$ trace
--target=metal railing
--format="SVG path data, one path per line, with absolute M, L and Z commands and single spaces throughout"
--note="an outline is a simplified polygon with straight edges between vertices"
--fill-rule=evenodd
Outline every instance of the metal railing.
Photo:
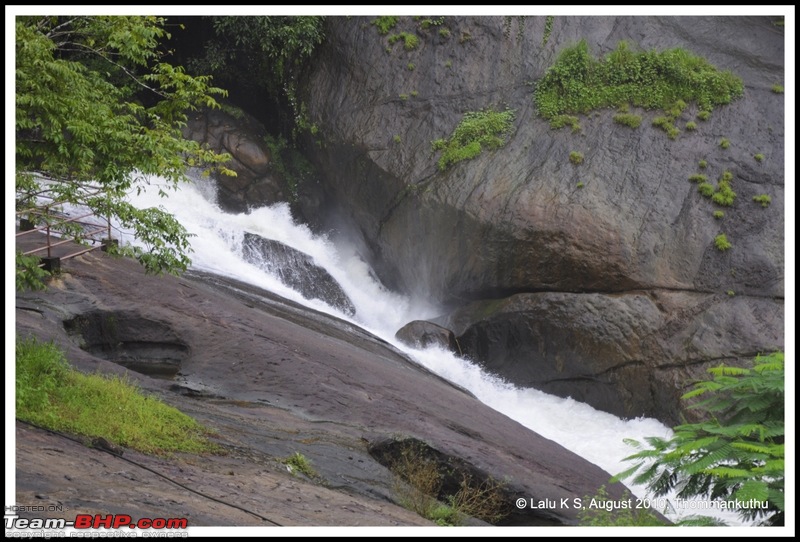
M 26 256 L 46 252 L 47 261 L 56 258 L 60 261 L 76 257 L 100 248 L 106 250 L 107 245 L 114 242 L 111 233 L 112 226 L 110 216 L 100 217 L 94 212 L 89 212 L 73 218 L 58 210 L 65 202 L 53 202 L 46 204 L 15 212 L 20 219 L 20 231 L 14 237 L 18 238 L 38 232 L 45 233 L 45 245 L 21 253 Z M 83 241 L 91 241 L 93 246 L 57 256 L 53 256 L 53 249 L 59 246 Z M 101 226 L 97 223 L 85 221 L 93 216 L 105 221 L 105 225 Z M 97 235 L 106 232 L 106 237 L 98 239 Z M 77 228 L 63 227 L 70 224 L 76 224 Z M 64 239 L 54 242 L 54 235 Z M 39 266 L 46 266 L 45 261 Z

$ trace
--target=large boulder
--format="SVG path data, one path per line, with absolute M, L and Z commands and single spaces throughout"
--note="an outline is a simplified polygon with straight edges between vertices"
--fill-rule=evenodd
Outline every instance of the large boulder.
M 784 78 L 784 34 L 769 17 L 555 17 L 549 26 L 545 17 L 447 17 L 440 27 L 425 28 L 411 17 L 402 17 L 392 32 L 416 34 L 420 45 L 410 50 L 390 42 L 365 18 L 328 18 L 327 44 L 316 58 L 303 88 L 311 122 L 318 125 L 324 141 L 309 147 L 320 171 L 326 172 L 322 200 L 328 203 L 330 226 L 350 225 L 372 250 L 376 270 L 385 282 L 414 295 L 453 306 L 520 293 L 557 292 L 574 294 L 561 302 L 573 308 L 548 316 L 555 329 L 572 327 L 571 321 L 558 321 L 585 306 L 583 295 L 685 292 L 688 297 L 674 299 L 667 320 L 684 314 L 688 328 L 707 328 L 731 340 L 709 357 L 693 353 L 690 346 L 677 344 L 666 352 L 662 363 L 684 368 L 690 363 L 720 359 L 742 363 L 764 345 L 751 325 L 732 316 L 740 305 L 755 313 L 764 302 L 780 315 L 784 280 L 784 98 L 770 89 Z M 563 49 L 585 38 L 594 55 L 606 54 L 625 39 L 644 49 L 685 48 L 744 79 L 745 96 L 717 109 L 695 132 L 682 129 L 699 111 L 692 103 L 677 122 L 682 131 L 674 142 L 650 123 L 661 112 L 636 110 L 643 116 L 642 126 L 635 130 L 613 123 L 614 110 L 600 110 L 580 118 L 581 133 L 553 129 L 537 114 L 532 95 L 535 85 Z M 465 112 L 507 107 L 517 110 L 515 124 L 506 146 L 440 171 L 430 142 L 449 136 Z M 713 218 L 714 207 L 688 179 L 702 159 L 709 163 L 705 172 L 713 182 L 729 169 L 737 199 L 721 221 Z M 694 296 L 713 297 L 726 317 L 708 325 L 706 313 L 696 313 Z M 630 302 L 625 309 L 631 318 L 648 322 L 650 304 Z M 776 347 L 782 347 L 782 318 L 773 318 L 766 328 Z M 733 247 L 725 252 L 716 249 L 715 237 L 724 231 Z M 769 194 L 773 204 L 766 209 L 751 200 L 758 194 Z M 622 351 L 637 350 L 632 338 L 620 336 Z M 578 166 L 569 162 L 570 151 L 580 151 L 586 159 Z M 727 150 L 718 145 L 723 136 L 731 142 Z M 615 357 L 597 361 L 613 367 Z M 681 380 L 669 392 L 677 392 L 684 386 Z
M 564 397 L 568 396 L 627 419 L 642 416 L 656 417 L 669 424 L 679 423 L 683 414 L 679 397 L 691 381 L 708 378 L 705 371 L 708 367 L 773 351 L 782 343 L 783 313 L 782 303 L 771 299 L 735 297 L 653 290 L 623 295 L 554 293 L 519 294 L 503 299 L 474 302 L 436 321 L 455 330 L 463 353 L 489 370 L 522 387 L 532 387 Z
M 449 350 L 456 354 L 460 354 L 461 350 L 454 334 L 453 331 L 432 322 L 420 320 L 415 320 L 406 324 L 396 332 L 395 338 L 407 345 L 418 348 L 424 348 L 432 346 L 437 346 L 444 349 Z
M 263 125 L 246 113 L 236 110 L 237 115 L 219 110 L 203 110 L 196 113 L 188 122 L 183 134 L 218 153 L 229 153 L 233 159 L 224 166 L 236 172 L 236 177 L 214 173 L 214 178 L 217 182 L 217 197 L 219 206 L 229 212 L 244 212 L 250 207 L 256 207 L 287 200 L 289 192 L 283 178 L 271 168 L 271 155 L 264 138 L 267 133 Z
M 336 280 L 323 268 L 315 263 L 312 257 L 300 251 L 278 241 L 265 238 L 245 231 L 243 245 L 243 254 L 245 259 L 277 277 L 287 286 L 299 292 L 308 299 L 318 299 L 334 307 L 351 316 L 355 315 L 355 308 L 350 299 Z

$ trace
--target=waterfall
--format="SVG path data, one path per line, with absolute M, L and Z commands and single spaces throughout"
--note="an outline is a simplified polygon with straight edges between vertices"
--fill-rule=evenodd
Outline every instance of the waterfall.
M 315 309 L 349 321 L 389 342 L 425 367 L 470 391 L 485 404 L 613 474 L 631 467 L 623 459 L 635 451 L 622 440 L 628 438 L 639 440 L 647 436 L 671 437 L 671 430 L 655 419 L 643 418 L 624 420 L 571 399 L 558 397 L 533 389 L 521 389 L 485 372 L 478 366 L 439 348 L 413 349 L 395 340 L 394 333 L 409 321 L 437 317 L 437 307 L 405 298 L 381 285 L 353 246 L 336 245 L 326 236 L 315 235 L 307 226 L 294 222 L 288 204 L 282 203 L 239 214 L 224 213 L 215 203 L 213 181 L 198 179 L 192 184 L 185 184 L 166 198 L 159 197 L 156 179 L 140 194 L 130 196 L 132 203 L 142 208 L 161 206 L 174 215 L 192 235 L 192 268 L 244 281 Z M 280 280 L 279 274 L 269 274 L 251 258 L 245 258 L 245 232 L 282 243 L 311 257 L 316 265 L 325 269 L 339 284 L 352 302 L 356 312 L 351 316 L 317 299 L 307 299 Z M 737 515 L 730 511 L 698 509 L 701 514 L 718 516 L 730 525 L 743 524 Z M 628 484 L 632 493 L 639 498 L 648 497 L 644 487 Z M 666 514 L 673 520 L 696 511 L 685 510 Z M 138 242 L 130 235 L 119 231 L 121 242 Z

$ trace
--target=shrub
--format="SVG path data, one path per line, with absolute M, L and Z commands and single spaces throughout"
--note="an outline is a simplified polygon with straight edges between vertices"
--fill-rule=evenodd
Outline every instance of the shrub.
M 579 132 L 581 128 L 580 127 L 579 120 L 577 116 L 565 115 L 558 115 L 550 119 L 550 127 L 553 129 L 559 129 L 565 126 L 570 126 L 573 133 Z
M 719 143 L 719 146 L 723 149 L 728 149 L 730 146 L 730 141 L 726 138 L 722 138 Z
M 451 33 L 449 29 L 445 28 L 440 28 L 438 32 L 439 36 L 446 39 L 450 37 Z
M 706 175 L 702 174 L 693 174 L 689 176 L 689 180 L 692 182 L 703 182 L 703 183 L 707 182 L 708 178 Z
M 281 459 L 281 463 L 285 464 L 293 475 L 297 472 L 299 472 L 310 478 L 317 478 L 318 474 L 310 462 L 304 455 L 299 452 L 295 452 L 295 453 L 285 458 Z
M 413 63 L 409 63 L 407 64 L 407 68 L 409 71 L 413 71 L 415 68 L 415 64 Z
M 507 109 L 503 111 L 495 111 L 491 109 L 487 109 L 476 112 L 469 112 L 465 114 L 448 140 L 440 139 L 433 142 L 433 151 L 442 150 L 442 154 L 438 161 L 438 168 L 443 171 L 452 164 L 477 157 L 484 148 L 495 150 L 505 145 L 507 137 L 511 130 L 515 115 L 515 110 Z
M 452 64 L 453 66 L 452 60 L 448 59 L 444 64 L 444 67 L 449 69 L 452 68 Z
M 641 116 L 633 114 L 624 113 L 620 113 L 613 117 L 614 122 L 620 124 L 627 126 L 631 128 L 636 128 L 640 126 L 642 120 Z
M 576 188 L 583 188 L 585 186 L 583 182 L 581 181 L 579 181 L 576 186 L 578 187 Z
M 712 112 L 703 110 L 698 112 L 697 117 L 698 119 L 702 121 L 707 121 L 710 117 Z
M 717 210 L 713 212 L 713 217 L 716 219 L 722 219 L 724 216 L 724 212 L 720 210 Z
M 771 88 L 771 92 L 778 94 L 783 94 L 784 92 L 784 86 L 779 84 L 774 84 Z
M 694 131 L 697 129 L 697 125 L 695 122 L 691 121 L 690 121 L 686 123 L 685 128 L 688 131 Z
M 378 33 L 381 35 L 385 35 L 389 33 L 396 25 L 398 21 L 399 17 L 395 16 L 381 16 L 374 20 L 373 20 L 371 24 L 377 27 Z
M 402 101 L 406 101 L 409 99 L 409 95 L 404 93 L 402 94 L 400 94 L 399 97 Z
M 416 49 L 419 44 L 419 40 L 417 36 L 413 34 L 405 32 L 401 32 L 400 34 L 395 34 L 389 37 L 388 40 L 389 44 L 392 45 L 397 41 L 402 40 L 404 44 L 404 50 L 410 51 Z
M 754 155 L 754 159 L 758 162 L 763 162 L 764 158 L 765 158 L 764 154 L 760 153 Z
M 572 151 L 569 155 L 569 160 L 572 164 L 577 165 L 583 163 L 584 159 L 584 158 L 583 154 L 577 151 Z
M 731 243 L 727 239 L 726 234 L 720 234 L 716 236 L 714 241 L 716 248 L 720 251 L 724 252 L 732 247 Z
M 663 116 L 659 116 L 652 121 L 652 125 L 660 129 L 666 133 L 670 139 L 676 139 L 680 132 L 680 130 L 674 125 L 669 117 Z
M 417 97 L 419 93 L 416 90 L 412 90 L 410 94 L 411 97 Z
M 734 290 L 727 290 L 727 292 L 726 292 L 729 297 L 731 297 L 735 296 L 735 294 Z
M 701 169 L 703 169 L 707 168 L 708 164 L 709 163 L 705 160 L 700 160 L 698 164 Z
M 698 191 L 705 197 L 711 197 L 714 193 L 714 186 L 707 182 L 703 182 L 698 185 Z
M 401 141 L 401 136 L 399 135 L 394 135 L 393 137 L 393 141 L 396 143 L 400 143 Z
M 719 71 L 705 59 L 698 57 L 683 49 L 674 49 L 662 51 L 634 51 L 627 42 L 621 41 L 615 50 L 599 60 L 591 55 L 586 41 L 582 40 L 574 46 L 564 49 L 536 86 L 534 99 L 540 114 L 549 119 L 559 114 L 584 113 L 603 107 L 613 107 L 626 103 L 649 109 L 661 109 L 675 117 L 680 115 L 688 102 L 696 102 L 702 110 L 710 110 L 741 96 L 744 88 L 742 80 L 727 71 Z
M 753 201 L 759 203 L 765 208 L 769 206 L 771 202 L 771 198 L 769 195 L 765 194 L 761 194 L 753 197 Z

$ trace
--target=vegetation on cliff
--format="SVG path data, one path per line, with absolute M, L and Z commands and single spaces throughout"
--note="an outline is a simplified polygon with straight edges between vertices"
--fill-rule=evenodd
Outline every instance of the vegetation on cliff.
M 492 109 L 487 109 L 475 112 L 467 112 L 448 139 L 439 139 L 432 142 L 432 151 L 443 151 L 437 163 L 440 170 L 444 171 L 449 166 L 459 162 L 477 157 L 485 148 L 492 150 L 502 147 L 506 143 L 506 139 L 511 130 L 515 115 L 515 111 L 511 109 L 496 111 Z

